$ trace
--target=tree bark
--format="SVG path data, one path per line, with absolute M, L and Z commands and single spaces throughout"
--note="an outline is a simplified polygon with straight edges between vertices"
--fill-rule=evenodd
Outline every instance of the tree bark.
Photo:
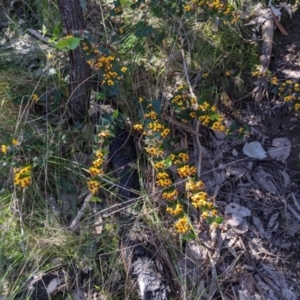
M 70 93 L 67 108 L 74 123 L 79 123 L 83 122 L 88 113 L 90 93 L 90 83 L 89 79 L 91 75 L 91 70 L 84 58 L 81 54 L 78 48 L 73 51 L 69 51 L 70 67 L 70 82 L 69 91 Z M 78 31 L 85 30 L 86 27 L 82 8 L 79 0 L 58 0 L 58 4 L 62 19 L 64 29 L 67 35 L 74 35 L 74 31 Z

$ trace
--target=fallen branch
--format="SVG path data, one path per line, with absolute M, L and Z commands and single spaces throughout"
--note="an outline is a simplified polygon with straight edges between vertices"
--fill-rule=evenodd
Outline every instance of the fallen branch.
M 75 231 L 77 228 L 81 219 L 82 219 L 84 213 L 90 201 L 90 200 L 93 196 L 92 192 L 91 194 L 90 192 L 86 197 L 81 207 L 76 216 L 71 223 L 69 227 L 69 228 L 71 231 Z

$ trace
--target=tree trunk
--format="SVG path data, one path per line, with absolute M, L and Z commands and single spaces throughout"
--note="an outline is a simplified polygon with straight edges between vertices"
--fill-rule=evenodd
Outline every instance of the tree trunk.
M 76 49 L 73 51 L 69 51 L 70 67 L 70 83 L 69 90 L 70 94 L 67 108 L 74 123 L 83 122 L 88 113 L 90 93 L 90 83 L 89 79 L 91 75 L 91 71 L 83 56 L 80 53 L 80 49 Z M 58 3 L 62 19 L 64 29 L 67 35 L 74 35 L 74 31 L 78 31 L 85 30 L 85 21 L 83 15 L 83 11 L 79 0 L 58 0 Z

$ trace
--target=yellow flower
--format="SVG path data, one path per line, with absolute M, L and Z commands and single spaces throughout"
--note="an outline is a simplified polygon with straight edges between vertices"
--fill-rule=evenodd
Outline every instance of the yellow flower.
M 108 81 L 107 79 L 107 84 L 110 86 L 114 85 L 114 83 L 110 78 Z
M 176 157 L 174 154 L 170 154 L 170 156 L 169 156 L 172 161 L 174 161 Z
M 191 100 L 191 104 L 194 105 L 198 104 L 197 103 L 197 99 L 194 97 L 193 97 L 189 100 Z
M 14 138 L 13 140 L 12 138 L 12 143 L 15 147 L 16 146 L 19 144 L 18 140 Z
M 211 128 L 214 130 L 218 131 L 223 132 L 226 130 L 225 126 L 220 122 L 215 122 L 212 126 Z
M 271 77 L 270 81 L 272 85 L 278 85 L 278 78 L 274 76 L 275 77 Z
M 141 124 L 136 124 L 133 126 L 134 130 L 141 131 L 143 129 L 143 125 Z
M 148 148 L 146 148 L 146 152 L 151 155 L 151 156 L 156 157 L 163 155 L 163 151 L 159 149 L 152 147 Z
M 37 102 L 39 100 L 39 96 L 37 94 L 33 94 L 31 98 L 33 102 Z
M 161 134 L 161 135 L 164 139 L 168 134 L 169 136 L 170 131 L 169 127 L 168 129 L 167 127 L 166 130 L 165 128 Z
M 232 71 L 228 70 L 225 72 L 225 76 L 229 77 L 230 75 L 231 77 Z
M 207 203 L 207 193 L 203 191 L 201 191 L 195 194 L 191 197 L 191 203 L 195 208 L 199 208 L 205 206 Z
M 226 15 L 230 14 L 233 8 L 229 5 L 227 5 L 226 10 L 222 13 L 225 15 Z
M 91 167 L 89 168 L 89 172 L 92 178 L 93 177 L 94 177 L 98 175 L 102 175 L 103 174 L 103 170 L 95 167 Z
M 217 111 L 217 107 L 213 105 L 212 107 L 211 105 L 211 110 L 212 112 L 216 112 Z
M 214 222 L 209 226 L 214 229 L 218 228 L 219 224 L 216 222 Z
M 164 162 L 165 161 L 160 161 L 156 163 L 155 162 L 154 167 L 157 169 L 163 169 L 165 165 Z
M 189 159 L 189 155 L 186 153 L 180 153 L 179 152 L 178 157 L 182 159 L 182 162 L 187 162 Z
M 191 11 L 191 6 L 187 5 L 185 6 L 184 7 L 184 11 L 187 12 Z
M 209 211 L 204 211 L 204 213 L 203 211 L 201 215 L 204 220 L 209 216 Z
M 182 84 L 177 87 L 177 91 L 178 91 L 182 90 L 184 86 Z
M 294 86 L 294 90 L 297 92 L 299 92 L 300 90 L 300 86 L 297 82 Z
M 180 177 L 184 177 L 193 176 L 196 174 L 196 168 L 193 166 L 186 165 L 182 167 L 177 169 L 177 171 Z
M 156 120 L 157 118 L 157 113 L 155 111 L 151 111 L 150 113 L 149 111 L 149 116 L 152 120 Z
M 14 168 L 13 173 L 14 171 L 14 180 L 13 180 L 15 185 L 21 187 L 21 188 L 25 188 L 31 184 L 31 166 L 27 166 L 19 169 L 18 168 Z
M 172 183 L 171 179 L 160 179 L 156 181 L 156 184 L 159 186 L 163 187 L 167 187 L 171 185 L 172 185 Z
M 196 183 L 193 179 L 189 179 L 186 183 L 185 187 L 187 191 L 193 191 L 200 190 L 204 188 L 204 183 L 201 181 L 197 181 Z
M 141 97 L 140 96 L 138 100 L 140 104 L 142 101 L 143 103 L 143 98 Z
M 178 220 L 174 225 L 175 228 L 178 233 L 183 234 L 190 230 L 191 228 L 191 226 L 190 226 L 188 218 L 185 215 L 184 217 Z
M 162 130 L 163 128 L 164 130 L 164 125 L 158 122 L 160 121 L 156 120 L 152 123 L 149 123 L 147 127 L 149 129 L 155 131 L 153 132 L 158 132 Z
M 53 58 L 53 54 L 51 53 L 47 53 L 46 57 L 48 58 L 46 59 L 52 59 Z
M 183 208 L 181 204 L 176 204 L 175 208 L 167 207 L 166 211 L 172 215 L 174 216 L 178 215 L 183 212 Z
M 88 188 L 92 194 L 96 194 L 98 191 L 100 187 L 100 183 L 98 181 L 94 180 L 90 180 L 89 182 L 88 180 L 87 186 L 88 184 Z
M 102 138 L 106 138 L 110 137 L 110 132 L 108 131 L 101 131 L 98 135 L 98 137 Z
M 196 113 L 194 112 L 192 112 L 188 115 L 192 118 L 196 118 Z
M 22 179 L 20 179 L 20 183 L 18 184 L 22 187 L 20 188 L 25 188 L 29 186 L 31 183 L 31 177 L 26 177 Z
M 251 73 L 253 77 L 260 77 L 260 72 L 258 71 L 254 71 Z
M 296 103 L 294 107 L 295 110 L 300 110 L 300 104 L 298 103 Z
M 123 11 L 123 8 L 121 6 L 117 6 L 119 7 L 114 8 L 114 12 L 117 13 L 119 13 Z
M 127 68 L 127 67 L 122 67 L 121 70 L 121 72 L 125 73 L 125 71 L 126 73 L 128 69 Z
M 18 173 L 21 175 L 26 175 L 30 174 L 31 170 L 31 166 L 27 166 L 25 167 L 24 167 L 16 171 Z
M 201 116 L 198 118 L 201 122 L 203 125 L 208 125 L 210 122 L 210 117 L 208 115 L 204 115 L 202 116 Z
M 284 101 L 288 102 L 293 100 L 296 98 L 292 95 L 287 95 L 289 96 L 284 97 Z
M 211 108 L 211 106 L 206 100 L 203 104 L 199 104 L 198 106 L 198 110 L 204 112 L 205 112 Z
M 98 168 L 103 164 L 104 160 L 103 158 L 99 158 L 95 159 L 92 163 L 93 167 Z
M 164 172 L 159 172 L 156 177 L 158 179 L 166 179 L 170 177 L 168 173 Z
M 178 191 L 174 189 L 173 191 L 169 192 L 164 192 L 162 195 L 162 197 L 163 199 L 171 201 L 176 199 L 178 195 Z
M 5 145 L 1 145 L 1 152 L 5 154 L 6 155 L 9 148 L 9 147 Z
M 214 209 L 210 211 L 212 216 L 218 216 L 218 211 L 215 209 Z
M 99 158 L 103 158 L 104 157 L 104 153 L 100 150 L 97 150 L 95 153 L 96 157 Z

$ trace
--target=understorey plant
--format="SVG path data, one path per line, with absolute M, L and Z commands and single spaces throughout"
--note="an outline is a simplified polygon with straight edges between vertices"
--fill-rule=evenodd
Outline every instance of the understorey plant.
M 191 236 L 193 230 L 188 211 L 188 206 L 191 205 L 194 209 L 198 211 L 202 219 L 207 221 L 212 227 L 216 227 L 222 222 L 223 218 L 219 216 L 215 204 L 214 199 L 206 193 L 204 183 L 197 176 L 197 168 L 191 164 L 188 149 L 172 151 L 172 144 L 176 142 L 177 138 L 173 136 L 172 130 L 168 123 L 163 121 L 163 115 L 161 103 L 160 99 L 152 100 L 148 100 L 141 97 L 135 101 L 139 106 L 139 121 L 132 127 L 141 134 L 145 147 L 145 151 L 148 155 L 149 159 L 156 171 L 156 177 L 155 182 L 161 194 L 161 198 L 165 200 L 167 205 L 166 211 L 174 217 L 174 228 L 180 234 Z M 183 123 L 188 123 L 196 119 L 203 125 L 208 126 L 213 129 L 224 132 L 226 130 L 221 116 L 217 111 L 216 107 L 201 99 L 197 99 L 189 94 L 187 86 L 179 85 L 177 91 L 169 101 L 171 108 L 174 112 L 176 117 Z M 177 188 L 178 183 L 175 179 L 179 179 L 179 183 L 184 183 L 184 190 Z M 172 170 L 176 169 L 176 175 Z

